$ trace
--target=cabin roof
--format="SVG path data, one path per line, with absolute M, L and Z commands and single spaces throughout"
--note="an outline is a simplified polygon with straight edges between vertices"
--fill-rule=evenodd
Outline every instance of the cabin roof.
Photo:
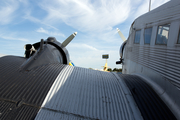
M 164 24 L 168 23 L 173 20 L 175 19 L 179 19 L 180 17 L 180 1 L 178 0 L 172 0 L 174 1 L 170 1 L 159 7 L 147 13 L 142 15 L 136 19 L 134 24 L 133 27 L 133 28 L 140 29 L 145 27 L 149 27 L 147 26 L 157 24 L 159 25 L 160 24 Z

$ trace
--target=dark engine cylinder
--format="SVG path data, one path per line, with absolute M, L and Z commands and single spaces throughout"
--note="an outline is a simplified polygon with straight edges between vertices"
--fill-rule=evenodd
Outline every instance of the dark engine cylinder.
M 30 70 L 35 67 L 38 66 L 51 63 L 55 63 L 68 64 L 69 62 L 69 54 L 66 48 L 53 37 L 49 37 L 48 39 L 44 41 L 45 40 L 41 39 L 41 42 L 38 42 L 34 44 L 29 44 L 25 45 L 25 56 L 27 59 L 23 64 L 21 67 L 21 68 L 26 70 Z

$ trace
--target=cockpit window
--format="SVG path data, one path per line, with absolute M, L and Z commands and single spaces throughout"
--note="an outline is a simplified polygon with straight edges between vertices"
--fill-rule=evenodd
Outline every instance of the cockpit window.
M 134 42 L 135 44 L 139 44 L 140 42 L 140 38 L 141 30 L 137 30 L 135 34 L 135 38 Z
M 179 31 L 179 35 L 177 44 L 180 44 L 180 33 Z
M 147 28 L 146 30 L 145 28 L 144 35 L 144 43 L 146 44 L 150 44 L 152 31 L 152 28 Z
M 168 36 L 170 25 L 171 24 L 166 24 L 168 25 L 164 25 L 158 26 L 158 31 L 156 39 L 156 44 L 165 45 L 166 45 L 168 40 Z

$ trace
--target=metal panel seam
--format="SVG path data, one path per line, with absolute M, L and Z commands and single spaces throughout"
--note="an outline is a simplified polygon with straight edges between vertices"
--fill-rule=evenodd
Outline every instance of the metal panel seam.
M 139 109 L 137 106 L 137 105 L 129 89 L 126 84 L 121 78 L 121 77 L 116 74 L 118 73 L 112 73 L 116 78 L 119 83 L 120 81 L 120 85 L 122 89 L 122 91 L 124 91 L 126 99 L 128 100 L 128 103 L 130 107 L 132 113 L 134 117 L 134 119 L 141 120 L 143 120 L 143 118 Z

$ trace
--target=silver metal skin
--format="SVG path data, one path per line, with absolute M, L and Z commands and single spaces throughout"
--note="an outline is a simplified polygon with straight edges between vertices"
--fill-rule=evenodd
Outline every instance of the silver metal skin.
M 173 112 L 177 119 L 180 119 L 180 78 L 180 60 L 179 62 L 180 56 L 180 44 L 177 44 L 178 37 L 179 33 L 180 19 L 180 0 L 172 0 L 161 6 L 139 17 L 133 22 L 127 42 L 123 56 L 124 61 L 123 62 L 123 74 L 134 74 L 144 78 L 147 83 L 157 92 L 160 97 L 166 104 L 171 110 Z M 170 23 L 170 27 L 168 35 L 168 39 L 167 44 L 163 45 L 156 45 L 156 41 L 158 30 L 158 26 L 166 25 Z M 144 44 L 144 33 L 145 29 L 152 27 L 152 32 L 150 44 Z M 140 44 L 134 44 L 135 34 L 137 30 L 141 30 L 140 39 Z
M 66 66 L 59 74 L 46 97 L 35 119 L 36 120 L 42 119 L 46 120 L 53 119 L 80 119 L 84 120 L 88 119 L 111 120 L 126 120 L 124 119 L 131 120 L 142 120 L 140 112 L 137 106 L 132 97 L 132 96 L 127 87 L 119 76 L 113 73 L 111 73 L 82 68 L 71 66 Z
M 120 59 L 123 59 L 123 54 L 125 47 L 125 46 L 127 42 L 128 41 L 124 41 L 121 46 L 120 49 L 119 53 L 120 55 Z

